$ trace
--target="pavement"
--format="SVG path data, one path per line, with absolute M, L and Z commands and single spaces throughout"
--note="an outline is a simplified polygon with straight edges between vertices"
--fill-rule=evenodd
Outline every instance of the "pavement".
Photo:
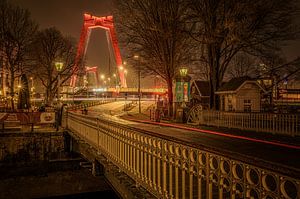
M 142 102 L 142 113 L 138 114 L 138 107 L 136 106 L 129 111 L 126 112 L 121 108 L 124 107 L 124 102 L 116 102 L 108 104 L 89 108 L 88 114 L 102 117 L 106 117 L 110 119 L 135 128 L 139 128 L 155 135 L 162 136 L 166 139 L 185 143 L 189 145 L 200 149 L 243 161 L 250 164 L 258 165 L 265 168 L 278 171 L 295 177 L 300 178 L 300 137 L 293 137 L 264 133 L 234 129 L 220 128 L 204 126 L 192 126 L 185 124 L 175 123 L 171 121 L 167 121 L 155 122 L 150 120 L 149 111 L 154 102 Z

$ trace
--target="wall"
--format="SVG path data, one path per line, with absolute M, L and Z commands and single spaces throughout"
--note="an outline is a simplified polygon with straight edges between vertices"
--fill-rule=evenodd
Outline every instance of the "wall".
M 252 83 L 245 83 L 242 88 L 239 89 L 236 97 L 237 101 L 236 102 L 236 111 L 244 111 L 244 100 L 251 100 L 251 111 L 260 111 L 260 102 L 261 98 L 260 93 L 261 90 L 260 89 L 256 84 Z
M 64 155 L 64 134 L 61 132 L 26 133 L 17 132 L 13 133 L 0 133 L 0 165 L 6 163 L 4 164 L 11 163 L 26 163 L 34 161 L 41 161 L 60 158 Z

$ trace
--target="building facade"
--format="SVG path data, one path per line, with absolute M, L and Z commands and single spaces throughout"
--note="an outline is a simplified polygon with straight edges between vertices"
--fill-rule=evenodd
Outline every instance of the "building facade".
M 248 77 L 242 77 L 240 78 L 235 78 L 224 84 L 216 93 L 220 98 L 220 110 L 223 111 L 247 112 L 259 112 L 262 110 L 261 103 L 262 95 L 266 92 L 262 86 L 255 80 L 253 80 Z

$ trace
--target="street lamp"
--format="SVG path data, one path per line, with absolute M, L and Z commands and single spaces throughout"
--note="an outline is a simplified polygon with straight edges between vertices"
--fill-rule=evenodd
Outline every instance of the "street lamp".
M 187 73 L 188 73 L 188 69 L 185 67 L 181 67 L 179 70 L 180 76 L 182 77 L 186 77 Z
M 117 77 L 115 73 L 114 72 L 113 76 L 115 79 L 115 89 L 117 89 Z
M 34 85 L 33 79 L 34 81 L 33 77 L 30 77 L 31 83 L 31 88 L 32 98 L 34 108 L 35 106 L 35 100 L 33 99 L 34 97 L 34 88 L 35 90 Z
M 175 77 L 175 101 L 176 120 L 179 122 L 182 122 L 183 120 L 184 108 L 186 107 L 185 103 L 189 101 L 190 95 L 190 82 L 191 78 L 188 74 L 188 69 L 185 67 L 181 67 L 180 69 L 179 67 L 179 72 Z
M 140 65 L 139 63 L 138 70 L 138 93 L 139 107 L 139 113 L 141 113 L 141 84 L 140 86 L 141 82 L 140 83 L 141 79 L 141 74 Z M 139 55 L 134 55 L 134 58 L 137 62 L 139 59 Z
M 62 71 L 64 63 L 63 65 L 63 62 L 55 62 L 55 66 L 58 73 L 58 80 L 57 95 L 57 103 L 59 101 L 59 97 L 60 95 L 59 91 L 60 85 L 60 72 Z

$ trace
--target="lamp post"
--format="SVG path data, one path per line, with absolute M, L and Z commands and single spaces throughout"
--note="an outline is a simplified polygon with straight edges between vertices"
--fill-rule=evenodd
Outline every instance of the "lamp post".
M 60 94 L 59 92 L 60 84 L 60 73 L 62 70 L 64 64 L 61 62 L 55 62 L 55 66 L 58 73 L 58 82 L 57 86 L 58 84 L 57 91 L 57 101 L 58 103 L 60 96 L 59 98 Z
M 35 90 L 34 86 L 34 82 L 32 81 L 34 81 L 33 77 L 30 77 L 31 83 L 31 88 L 32 98 L 34 108 L 35 106 L 35 100 L 33 99 L 34 97 L 34 88 Z
M 108 88 L 112 87 L 111 86 L 111 78 L 109 77 L 107 78 L 108 84 Z
M 139 113 L 141 113 L 141 74 L 140 65 L 139 63 L 138 70 L 138 93 L 139 107 Z M 139 55 L 134 55 L 134 59 L 138 61 L 140 59 Z
M 185 103 L 189 101 L 190 95 L 190 82 L 191 78 L 188 74 L 188 69 L 185 67 L 181 67 L 180 69 L 179 67 L 179 72 L 175 77 L 176 84 L 175 87 L 175 112 L 176 112 L 175 116 L 177 121 L 179 122 L 183 122 L 184 114 L 184 110 L 186 106 Z
M 115 90 L 117 87 L 117 79 L 116 74 L 113 74 L 113 76 L 115 79 Z

